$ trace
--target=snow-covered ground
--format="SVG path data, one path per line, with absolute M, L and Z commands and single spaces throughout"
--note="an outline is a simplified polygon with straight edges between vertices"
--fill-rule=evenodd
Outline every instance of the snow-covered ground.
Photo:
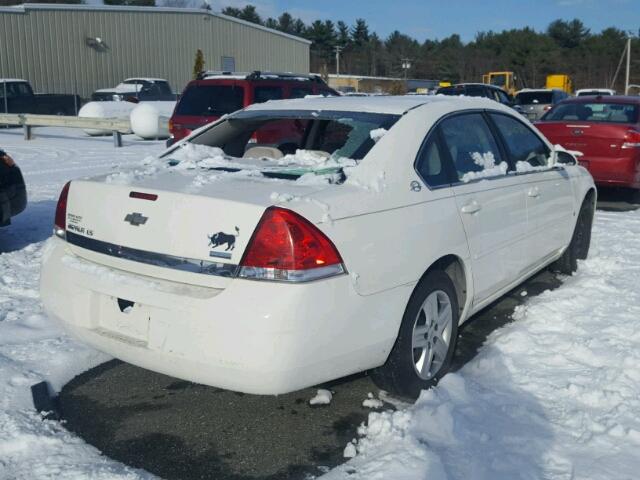
M 394 412 L 372 412 L 357 441 L 344 446 L 351 460 L 324 476 L 327 480 L 344 479 L 505 479 L 617 479 L 636 479 L 640 468 L 640 270 L 640 249 L 637 245 L 640 228 L 640 211 L 620 213 L 597 212 L 590 258 L 580 264 L 579 272 L 557 289 L 532 298 L 515 312 L 515 321 L 491 335 L 477 357 L 457 373 L 446 376 L 437 388 L 424 393 L 417 403 Z M 0 479 L 77 478 L 152 478 L 148 473 L 113 462 L 53 421 L 43 421 L 33 410 L 29 386 L 46 379 L 56 390 L 77 374 L 104 361 L 108 358 L 71 340 L 44 316 L 38 298 L 39 261 L 51 228 L 58 191 L 68 179 L 93 174 L 115 172 L 163 149 L 160 142 L 136 142 L 127 137 L 124 148 L 114 149 L 111 138 L 88 138 L 80 131 L 45 128 L 36 130 L 36 140 L 24 142 L 20 130 L 0 130 L 0 146 L 14 155 L 27 180 L 30 205 L 9 228 L 0 230 Z

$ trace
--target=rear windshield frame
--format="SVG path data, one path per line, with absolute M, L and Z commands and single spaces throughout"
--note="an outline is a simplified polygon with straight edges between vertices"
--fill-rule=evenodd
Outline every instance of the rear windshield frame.
M 534 92 L 530 91 L 528 92 L 520 92 L 515 96 L 514 101 L 516 105 L 547 105 L 553 103 L 553 91 L 540 91 Z M 544 96 L 545 99 L 535 98 L 539 96 Z M 527 102 L 526 103 L 522 101 L 522 98 L 526 98 Z M 534 100 L 539 100 L 536 102 L 532 101 Z
M 546 113 L 541 119 L 541 121 L 552 122 L 586 122 L 608 124 L 618 125 L 633 124 L 638 123 L 640 116 L 640 105 L 634 103 L 612 102 L 593 102 L 581 101 L 579 102 L 566 102 L 560 103 Z M 587 117 L 583 118 L 568 119 L 564 118 L 553 118 L 559 110 L 572 106 L 581 106 L 586 107 L 595 106 L 609 106 L 632 107 L 634 112 L 633 117 L 628 117 L 626 121 L 615 121 L 608 119 L 600 119 Z

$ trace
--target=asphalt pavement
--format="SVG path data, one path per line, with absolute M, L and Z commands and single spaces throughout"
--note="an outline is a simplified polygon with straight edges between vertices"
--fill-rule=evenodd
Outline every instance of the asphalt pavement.
M 67 427 L 108 456 L 131 466 L 143 468 L 165 479 L 266 480 L 304 480 L 312 478 L 345 461 L 343 454 L 346 443 L 357 436 L 357 427 L 367 420 L 369 410 L 361 405 L 369 393 L 377 394 L 378 390 L 365 373 L 322 386 L 335 393 L 329 406 L 309 406 L 308 401 L 316 394 L 316 387 L 280 396 L 261 396 L 247 395 L 195 384 L 152 372 L 117 361 L 111 361 L 82 374 L 65 386 L 60 395 L 61 412 Z M 456 371 L 473 358 L 490 333 L 510 322 L 514 307 L 545 290 L 557 288 L 561 283 L 557 276 L 545 270 L 477 314 L 461 328 L 453 366 Z M 598 208 L 609 210 L 632 210 L 639 207 L 634 198 L 626 198 L 627 192 L 606 191 L 600 193 Z M 381 409 L 393 409 L 393 405 L 387 403 Z

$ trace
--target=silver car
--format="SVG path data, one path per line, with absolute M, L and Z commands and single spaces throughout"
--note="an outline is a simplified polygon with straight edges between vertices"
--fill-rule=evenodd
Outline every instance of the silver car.
M 567 93 L 559 89 L 524 89 L 517 92 L 515 99 L 515 108 L 531 121 L 539 120 L 552 106 L 568 97 Z

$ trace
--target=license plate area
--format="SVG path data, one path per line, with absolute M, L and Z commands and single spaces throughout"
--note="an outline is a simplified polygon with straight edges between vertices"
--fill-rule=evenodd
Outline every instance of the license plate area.
M 149 307 L 130 300 L 107 295 L 98 295 L 99 329 L 114 333 L 118 336 L 129 338 L 146 344 L 149 336 L 150 312 Z

